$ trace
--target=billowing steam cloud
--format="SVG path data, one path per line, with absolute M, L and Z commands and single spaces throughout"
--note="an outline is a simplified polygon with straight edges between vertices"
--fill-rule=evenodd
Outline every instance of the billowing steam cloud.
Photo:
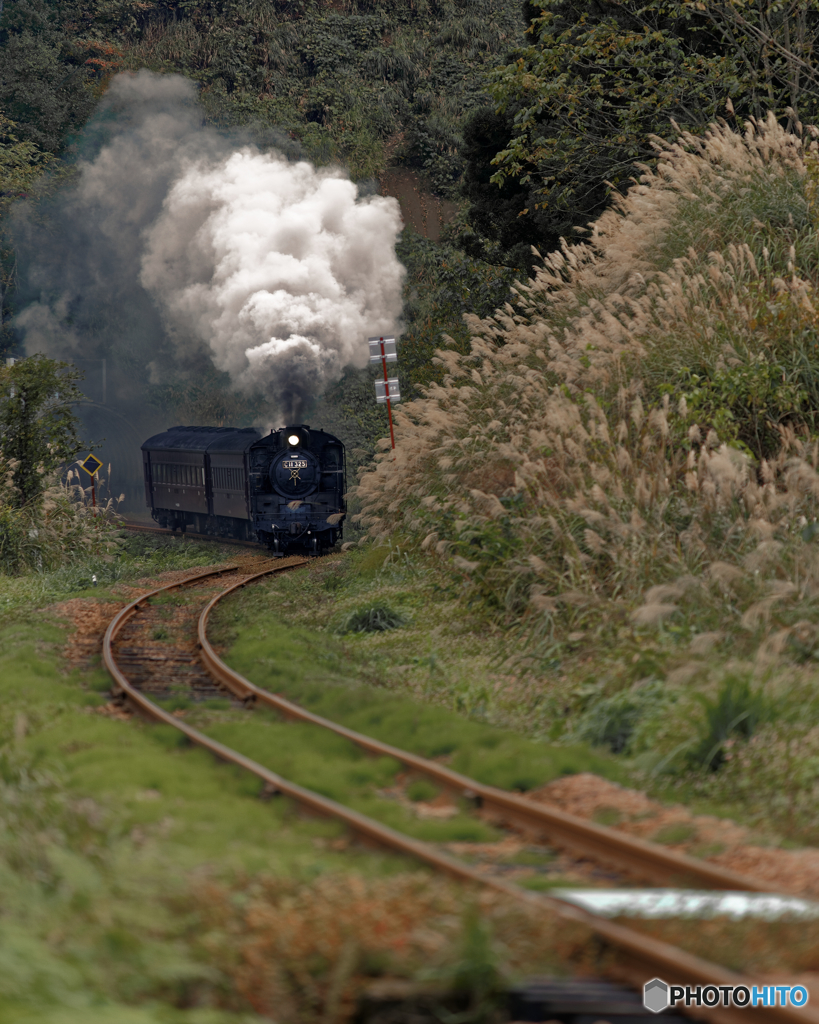
M 363 365 L 367 358 L 366 335 L 391 331 L 400 311 L 403 270 L 393 252 L 401 218 L 396 201 L 378 196 L 359 202 L 355 185 L 338 171 L 318 171 L 306 162 L 290 163 L 278 154 L 265 154 L 246 146 L 225 159 L 193 161 L 172 185 L 160 216 L 147 232 L 140 282 L 159 300 L 173 334 L 193 334 L 209 346 L 215 365 L 247 389 L 261 385 L 288 418 L 299 419 L 306 399 L 321 392 L 349 364 Z
M 243 390 L 264 390 L 280 418 L 292 419 L 350 364 L 361 366 L 367 361 L 366 335 L 394 331 L 400 311 L 403 270 L 393 251 L 401 219 L 396 201 L 378 196 L 359 198 L 356 186 L 339 170 L 322 170 L 203 127 L 194 84 L 181 77 L 143 72 L 116 77 L 81 143 L 85 150 L 74 189 L 61 192 L 46 221 L 18 219 L 18 241 L 31 255 L 23 273 L 31 302 L 17 319 L 28 349 L 62 357 L 98 358 L 119 353 L 119 363 L 156 375 L 178 368 L 192 372 L 204 353 Z M 127 389 L 126 373 L 120 375 L 120 390 Z

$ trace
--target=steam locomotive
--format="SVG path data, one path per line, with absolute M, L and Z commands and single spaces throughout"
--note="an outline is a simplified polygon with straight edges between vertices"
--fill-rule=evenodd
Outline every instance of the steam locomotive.
M 262 435 L 253 428 L 178 426 L 147 439 L 142 446 L 146 502 L 155 521 L 163 527 L 184 532 L 188 529 L 218 537 L 257 540 L 268 547 L 276 557 L 296 550 L 319 556 L 342 538 L 346 485 L 345 451 L 343 443 L 333 435 L 301 423 Z

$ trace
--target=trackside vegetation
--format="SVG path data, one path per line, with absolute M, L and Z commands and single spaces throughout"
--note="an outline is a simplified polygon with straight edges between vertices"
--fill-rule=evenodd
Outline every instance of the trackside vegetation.
M 309 418 L 347 443 L 351 514 L 342 551 L 233 595 L 214 612 L 211 635 L 226 660 L 250 679 L 329 718 L 497 786 L 524 792 L 584 772 L 750 826 L 755 843 L 793 846 L 819 843 L 819 128 L 819 0 L 621 0 L 232 0 L 7 0 L 0 4 L 0 355 L 21 355 L 15 317 L 41 287 L 18 262 L 14 231 L 43 217 L 96 144 L 93 114 L 113 75 L 146 69 L 193 79 L 210 127 L 290 157 L 343 166 L 367 196 L 391 168 L 413 172 L 420 188 L 457 208 L 436 241 L 404 229 L 397 254 L 407 269 L 399 353 L 403 402 L 396 412 L 396 451 L 387 448 L 385 410 L 372 404 L 373 369 L 351 370 L 317 402 Z M 0 374 L 0 1024 L 346 1024 L 366 986 L 385 977 L 441 986 L 455 1001 L 430 1004 L 438 1019 L 490 1024 L 500 988 L 524 976 L 589 968 L 589 937 L 497 897 L 460 888 L 394 855 L 362 848 L 333 823 L 306 819 L 288 801 L 114 704 L 94 646 L 113 611 L 168 572 L 230 562 L 236 549 L 123 534 L 103 466 L 96 514 L 74 459 L 93 445 L 73 416 L 83 385 L 74 367 L 32 354 Z M 536 890 L 556 884 L 538 849 L 503 855 L 502 833 L 389 758 L 370 759 L 341 738 L 223 699 L 194 703 L 181 686 L 165 701 L 169 711 L 282 774 L 442 849 L 495 849 L 501 869 Z M 230 393 L 225 373 L 184 371 L 143 385 L 144 402 L 179 422 L 248 425 L 267 415 L 259 396 Z M 712 928 L 708 948 L 737 970 L 815 970 L 814 934 L 741 925 Z M 117 298 L 85 320 L 65 309 L 81 357 L 84 337 L 124 338 Z M 672 820 L 652 837 L 672 847 L 690 841 L 694 826 Z M 172 641 L 175 594 L 154 640 Z M 109 352 L 120 371 L 138 364 L 115 340 Z M 644 927 L 684 944 L 676 924 Z M 623 824 L 614 806 L 595 820 Z
M 287 801 L 267 798 L 255 780 L 182 743 L 173 731 L 124 717 L 109 703 L 109 681 L 92 650 L 69 671 L 62 660 L 73 614 L 97 614 L 102 623 L 123 603 L 123 586 L 146 585 L 164 572 L 229 561 L 232 551 L 174 540 L 129 537 L 113 562 L 92 561 L 57 570 L 3 579 L 0 595 L 0 696 L 4 710 L 0 731 L 0 881 L 3 893 L 0 1022 L 132 1024 L 245 1024 L 270 1019 L 309 1021 L 350 1019 L 363 986 L 383 974 L 410 979 L 431 971 L 445 990 L 462 990 L 466 999 L 488 970 L 499 984 L 538 970 L 561 970 L 566 957 L 581 955 L 584 936 L 558 935 L 547 919 L 490 896 L 464 891 L 396 856 L 362 850 L 332 822 L 303 819 Z M 370 760 L 345 742 L 316 740 L 269 716 L 216 700 L 183 712 L 194 723 L 259 760 L 414 835 L 435 842 L 493 840 L 494 830 L 462 812 L 446 820 L 422 820 L 380 792 L 393 781 L 399 766 L 388 759 Z M 494 731 L 487 746 L 483 728 L 420 708 L 423 730 L 437 747 L 479 754 L 505 744 L 536 782 L 575 765 L 605 766 L 605 760 L 566 749 L 551 755 L 511 734 Z M 297 681 L 306 691 L 338 690 L 350 679 L 336 672 L 313 671 L 302 661 Z M 411 721 L 406 709 L 381 706 L 398 723 Z M 300 655 L 297 638 L 288 653 Z M 89 586 L 92 568 L 99 586 Z
M 717 123 L 701 138 L 684 133 L 675 144 L 656 143 L 660 163 L 591 228 L 589 239 L 548 255 L 533 279 L 517 287 L 515 300 L 489 318 L 469 320 L 474 337 L 468 357 L 445 347 L 437 353 L 446 378 L 397 414 L 396 454 L 384 453 L 357 491 L 371 537 L 444 565 L 464 604 L 519 638 L 506 664 L 541 687 L 553 710 L 547 727 L 628 752 L 654 784 L 667 777 L 690 779 L 700 793 L 747 799 L 758 815 L 816 834 L 819 691 L 813 653 L 817 496 L 815 305 L 819 275 L 815 203 L 817 152 L 812 133 L 790 134 L 771 117 L 740 133 Z

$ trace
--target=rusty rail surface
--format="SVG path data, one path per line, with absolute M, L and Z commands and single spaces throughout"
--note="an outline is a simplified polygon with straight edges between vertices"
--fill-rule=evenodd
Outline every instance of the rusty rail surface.
M 531 907 L 546 909 L 562 920 L 587 927 L 609 954 L 604 970 L 639 987 L 656 975 L 672 985 L 733 985 L 752 984 L 742 976 L 648 935 L 595 916 L 584 910 L 480 872 L 428 844 L 405 835 L 339 803 L 292 782 L 191 727 L 153 702 L 130 683 L 117 665 L 112 648 L 120 629 L 152 596 L 197 581 L 237 570 L 238 566 L 227 566 L 182 579 L 144 594 L 122 609 L 110 622 L 103 641 L 103 662 L 115 681 L 117 691 L 126 696 L 145 716 L 174 728 L 224 762 L 239 766 L 262 780 L 268 792 L 279 793 L 294 800 L 313 813 L 338 819 L 364 840 L 414 858 L 461 881 L 487 886 Z M 814 1009 L 779 1007 L 754 1007 L 754 1020 L 763 1024 L 819 1024 L 819 1014 Z M 686 1011 L 691 1015 L 721 1024 L 747 1024 L 748 1012 L 730 1007 L 697 1007 Z M 225 590 L 221 596 L 272 573 L 300 567 L 307 562 L 277 566 L 252 575 Z M 217 602 L 210 601 L 208 611 Z
M 658 885 L 682 885 L 729 890 L 768 892 L 769 887 L 756 880 L 725 868 L 668 850 L 661 846 L 596 824 L 561 810 L 479 782 L 433 761 L 362 734 L 315 714 L 284 698 L 257 686 L 232 669 L 220 659 L 207 639 L 207 625 L 210 612 L 222 598 L 246 584 L 241 582 L 224 590 L 210 601 L 199 618 L 198 637 L 203 663 L 216 678 L 241 699 L 252 698 L 273 708 L 284 716 L 321 727 L 347 739 L 373 755 L 392 757 L 413 771 L 426 776 L 456 795 L 473 801 L 490 817 L 499 822 L 508 822 L 543 834 L 550 843 L 615 867 L 633 876 Z

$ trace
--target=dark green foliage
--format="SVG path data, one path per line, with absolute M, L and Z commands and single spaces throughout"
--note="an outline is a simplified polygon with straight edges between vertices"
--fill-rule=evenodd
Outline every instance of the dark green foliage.
M 513 117 L 508 113 L 500 113 L 487 105 L 473 111 L 464 122 L 462 155 L 464 163 L 462 194 L 469 202 L 468 227 L 464 226 L 457 235 L 458 244 L 472 257 L 515 267 L 530 273 L 534 262 L 532 246 L 546 252 L 557 247 L 561 236 L 570 234 L 573 224 L 570 214 L 562 221 L 550 219 L 537 209 L 537 186 L 525 185 L 517 178 L 508 177 L 500 185 L 492 179 L 496 169 L 492 164 L 496 155 L 506 147 L 514 132 Z
M 663 700 L 662 684 L 655 683 L 644 685 L 636 689 L 628 689 L 596 701 L 581 716 L 573 732 L 573 736 L 597 746 L 608 746 L 615 754 L 627 751 L 636 728 L 647 712 L 656 710 Z
M 749 739 L 760 725 L 770 719 L 772 710 L 768 700 L 760 689 L 754 690 L 747 678 L 728 675 L 715 698 L 710 699 L 700 694 L 696 695 L 704 710 L 703 731 L 699 742 L 689 755 L 692 764 L 716 771 L 725 760 L 725 746 L 731 738 Z
M 174 70 L 190 75 L 203 84 L 203 98 L 217 122 L 275 125 L 300 141 L 310 158 L 322 164 L 337 158 L 347 162 L 355 179 L 376 175 L 388 158 L 425 169 L 437 189 L 453 189 L 461 171 L 460 124 L 464 111 L 485 101 L 483 76 L 487 68 L 499 66 L 509 46 L 522 40 L 522 29 L 517 0 L 432 0 L 421 13 L 403 0 L 333 4 L 315 0 L 300 2 L 210 2 L 181 0 L 175 3 L 155 3 L 141 12 L 121 15 L 118 26 L 131 51 L 129 59 L 157 70 Z
M 417 396 L 419 388 L 440 377 L 440 372 L 432 364 L 435 350 L 442 347 L 444 332 L 451 337 L 461 351 L 468 352 L 470 334 L 462 318 L 467 312 L 480 317 L 488 316 L 508 300 L 513 281 L 525 275 L 525 263 L 515 266 L 495 265 L 466 254 L 454 244 L 432 242 L 406 230 L 397 248 L 398 257 L 407 268 L 404 311 L 405 325 L 399 344 L 399 373 L 403 389 L 410 398 Z
M 89 116 L 97 99 L 91 86 L 95 76 L 94 65 L 87 64 L 89 53 L 77 42 L 93 15 L 94 5 L 62 0 L 6 0 L 0 22 L 0 106 L 5 114 L 18 124 L 21 136 L 44 151 L 56 153 L 65 145 L 66 135 L 81 126 Z
M 53 360 L 37 354 L 0 369 L 0 452 L 7 463 L 13 463 L 14 499 L 21 506 L 37 501 L 43 490 L 45 477 L 63 463 L 73 461 L 82 444 L 77 432 L 79 424 L 71 406 L 84 398 L 75 385 L 83 376 L 70 364 Z
M 337 633 L 378 632 L 398 628 L 407 624 L 407 617 L 383 603 L 378 602 L 373 604 L 356 609 L 347 615 L 337 627 Z
M 730 98 L 739 116 L 763 116 L 770 107 L 783 117 L 788 107 L 797 108 L 803 120 L 814 117 L 819 99 L 819 79 L 799 63 L 810 51 L 817 31 L 815 3 L 761 4 L 754 8 L 717 2 L 694 5 L 676 0 L 601 5 L 591 0 L 545 0 L 539 5 L 525 4 L 524 17 L 533 18 L 529 31 L 531 44 L 514 52 L 514 62 L 491 75 L 493 96 L 500 111 L 515 122 L 509 141 L 497 157 L 495 182 L 529 185 L 538 193 L 536 207 L 547 221 L 549 234 L 565 233 L 564 224 L 583 225 L 605 208 L 611 187 L 623 192 L 639 173 L 639 164 L 653 160 L 652 134 L 671 139 L 680 127 L 699 132 L 721 112 Z M 776 42 L 775 58 L 759 42 L 767 36 Z
M 406 789 L 407 796 L 413 801 L 429 801 L 439 794 L 439 789 L 432 783 L 425 779 L 417 779 L 409 784 Z

